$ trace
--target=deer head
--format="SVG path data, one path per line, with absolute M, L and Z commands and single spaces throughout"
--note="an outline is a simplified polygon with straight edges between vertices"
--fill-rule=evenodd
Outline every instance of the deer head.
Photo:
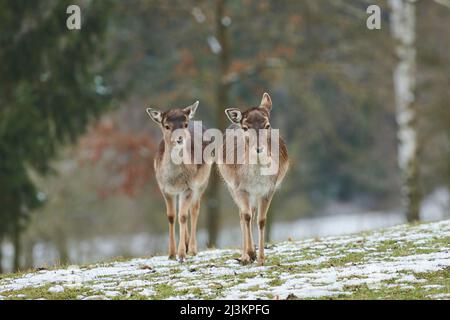
M 268 93 L 264 93 L 259 107 L 252 108 L 245 111 L 242 111 L 236 108 L 229 108 L 224 111 L 231 122 L 239 126 L 243 130 L 246 137 L 246 142 L 250 153 L 254 152 L 257 154 L 268 154 L 269 150 L 268 146 L 270 137 L 270 112 L 272 108 L 272 102 Z M 255 139 L 248 139 L 250 134 L 254 135 Z
M 146 110 L 152 120 L 159 125 L 162 131 L 165 144 L 170 147 L 181 148 L 186 145 L 186 142 L 190 136 L 188 125 L 189 127 L 189 122 L 194 116 L 200 101 L 198 101 L 193 104 L 185 108 L 171 109 L 165 112 L 159 110 L 154 108 L 147 108 Z

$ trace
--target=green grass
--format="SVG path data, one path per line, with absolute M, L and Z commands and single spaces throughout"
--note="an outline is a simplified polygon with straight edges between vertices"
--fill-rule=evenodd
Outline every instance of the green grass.
M 20 300 L 27 299 L 32 300 L 36 299 L 59 300 L 72 300 L 76 299 L 80 296 L 85 296 L 100 295 L 103 293 L 96 291 L 92 290 L 85 287 L 81 288 L 67 288 L 67 286 L 63 292 L 53 293 L 48 291 L 50 287 L 54 286 L 56 284 L 48 284 L 38 287 L 30 287 L 22 289 L 3 292 L 0 294 L 6 297 L 15 300 Z
M 365 300 L 369 299 L 372 300 L 377 299 L 400 300 L 408 299 L 409 300 L 418 299 L 423 300 L 432 299 L 431 296 L 439 294 L 450 294 L 450 267 L 448 267 L 443 270 L 420 274 L 414 274 L 417 279 L 426 279 L 427 281 L 425 285 L 439 285 L 439 288 L 434 288 L 424 289 L 424 283 L 408 283 L 407 286 L 403 286 L 399 283 L 395 283 L 390 281 L 383 283 L 389 285 L 397 285 L 394 287 L 387 287 L 383 286 L 379 289 L 370 288 L 366 285 L 356 286 L 355 287 L 351 286 L 343 289 L 348 290 L 353 294 L 338 296 L 337 299 L 352 299 Z
M 214 258 L 203 260 L 189 259 L 183 264 L 163 263 L 163 269 L 152 264 L 152 259 L 144 260 L 142 266 L 130 264 L 130 271 L 139 270 L 140 272 L 121 273 L 120 275 L 106 275 L 100 274 L 93 280 L 84 282 L 80 287 L 68 287 L 63 283 L 65 290 L 59 293 L 48 292 L 49 288 L 58 284 L 45 282 L 39 286 L 1 292 L 1 287 L 25 276 L 28 272 L 0 275 L 0 298 L 13 299 L 77 299 L 81 297 L 104 296 L 111 299 L 166 299 L 176 297 L 182 299 L 211 299 L 224 298 L 231 292 L 242 298 L 247 296 L 269 299 L 278 299 L 280 290 L 286 292 L 294 282 L 294 288 L 315 286 L 320 289 L 335 284 L 339 284 L 335 295 L 308 297 L 312 299 L 432 299 L 438 295 L 442 298 L 450 299 L 450 267 L 431 272 L 415 273 L 407 269 L 389 275 L 388 280 L 376 280 L 376 284 L 371 284 L 371 273 L 342 273 L 329 283 L 313 282 L 322 274 L 328 274 L 341 270 L 365 270 L 365 265 L 391 263 L 399 259 L 441 252 L 448 252 L 450 248 L 449 225 L 445 226 L 445 232 L 436 232 L 436 227 L 427 229 L 427 224 L 412 225 L 373 232 L 365 232 L 352 236 L 317 239 L 313 241 L 288 242 L 274 245 L 272 249 L 284 248 L 279 251 L 266 251 L 266 267 L 259 269 L 255 265 L 241 266 L 234 260 L 240 256 L 239 251 L 227 252 Z M 128 258 L 118 258 L 96 264 L 81 266 L 79 272 L 100 267 L 108 267 L 129 262 Z M 264 285 L 248 282 L 254 279 L 264 279 Z M 151 289 L 154 294 L 149 296 L 143 295 L 143 289 Z M 416 236 L 421 233 L 421 242 L 414 238 L 404 237 L 410 234 Z M 145 285 L 125 283 L 134 280 L 144 281 Z M 294 290 L 283 298 L 296 299 Z M 95 284 L 102 284 L 101 290 L 93 290 Z M 216 268 L 227 271 L 214 273 Z M 105 291 L 113 291 L 118 295 L 114 296 Z M 55 267 L 48 270 L 56 270 L 62 267 Z

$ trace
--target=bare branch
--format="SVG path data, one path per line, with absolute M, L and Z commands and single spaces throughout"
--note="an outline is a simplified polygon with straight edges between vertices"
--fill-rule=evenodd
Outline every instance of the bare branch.
M 347 13 L 352 15 L 359 19 L 367 17 L 364 11 L 362 11 L 359 9 L 353 6 L 352 5 L 341 0 L 336 0 L 331 2 L 334 7 L 340 8 L 346 11 Z
M 227 74 L 223 77 L 222 81 L 224 85 L 229 85 L 234 83 L 245 77 L 247 77 L 258 74 L 264 70 L 270 68 L 278 68 L 284 66 L 284 62 L 278 58 L 269 58 L 254 64 L 249 65 L 248 67 L 243 70 L 239 72 L 231 72 Z
M 434 0 L 434 2 L 435 2 L 446 7 L 450 9 L 450 0 Z

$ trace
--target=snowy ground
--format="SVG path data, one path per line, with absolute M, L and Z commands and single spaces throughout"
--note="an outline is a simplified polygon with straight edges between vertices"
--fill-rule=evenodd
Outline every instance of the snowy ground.
M 343 235 L 358 232 L 383 228 L 405 223 L 405 215 L 399 210 L 367 212 L 361 207 L 351 203 L 330 203 L 324 210 L 321 216 L 310 218 L 304 218 L 294 221 L 273 223 L 271 235 L 272 240 L 276 242 L 285 241 L 289 238 L 297 240 L 316 237 Z M 158 253 L 165 252 L 167 244 L 167 234 L 157 235 L 147 232 L 124 236 L 99 237 L 87 240 L 69 241 L 69 253 L 70 261 L 77 263 L 91 263 L 119 256 L 143 256 Z M 450 212 L 450 192 L 444 188 L 439 188 L 427 196 L 421 204 L 421 221 L 432 221 L 448 219 Z M 37 242 L 33 249 L 33 259 L 35 267 L 56 265 L 58 261 L 58 253 L 55 246 L 49 243 Z M 220 232 L 218 247 L 236 247 L 240 245 L 241 235 L 239 224 L 237 222 L 234 227 L 228 227 Z M 3 266 L 4 270 L 10 270 L 13 257 L 13 246 L 9 243 L 5 243 L 3 248 L 4 256 Z M 205 249 L 207 241 L 207 230 L 198 230 L 197 236 L 200 249 Z M 254 237 L 258 236 L 255 229 Z
M 42 270 L 31 273 L 0 277 L 0 299 L 251 299 L 342 298 L 373 299 L 377 298 L 402 299 L 426 298 L 433 299 L 450 299 L 450 219 L 439 222 L 410 226 L 404 225 L 368 233 L 284 242 L 269 247 L 266 251 L 266 266 L 242 266 L 238 264 L 239 250 L 233 249 L 203 251 L 183 264 L 169 260 L 164 256 L 159 256 L 85 266 L 70 266 L 66 269 Z

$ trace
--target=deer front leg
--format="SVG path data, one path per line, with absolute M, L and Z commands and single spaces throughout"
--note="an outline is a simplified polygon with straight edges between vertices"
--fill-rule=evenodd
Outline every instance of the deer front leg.
M 189 240 L 190 242 L 189 230 L 187 220 L 186 221 L 186 225 L 185 240 L 186 252 L 190 251 L 189 250 Z M 191 209 L 189 209 L 188 212 L 188 218 L 191 214 Z
M 194 202 L 190 211 L 191 217 L 191 234 L 188 249 L 188 254 L 191 255 L 196 255 L 197 253 L 197 247 L 196 236 L 197 224 L 200 207 L 200 200 L 199 200 L 195 202 Z
M 189 190 L 184 192 L 180 195 L 179 204 L 179 210 L 178 214 L 179 222 L 179 231 L 180 233 L 178 249 L 178 257 L 181 262 L 185 260 L 186 256 L 186 248 L 187 224 L 188 213 L 191 206 L 192 198 L 192 192 L 193 191 Z
M 176 258 L 175 235 L 175 225 L 176 209 L 176 205 L 175 203 L 176 197 L 171 195 L 165 194 L 164 193 L 164 197 L 166 205 L 167 215 L 169 223 L 169 259 L 174 259 Z
M 253 225 L 253 219 L 256 214 L 256 208 L 251 208 L 251 217 L 249 227 L 249 243 L 247 248 L 247 252 L 252 262 L 256 260 L 256 250 L 254 245 L 253 236 L 253 231 L 252 233 Z
M 259 238 L 258 263 L 260 266 L 264 265 L 265 261 L 264 249 L 265 243 L 265 227 L 267 212 L 269 208 L 273 195 L 273 193 L 269 195 L 260 199 L 259 204 L 258 216 Z
M 251 263 L 251 259 L 249 253 L 249 249 L 251 245 L 251 239 L 250 235 L 251 229 L 251 221 L 252 215 L 251 209 L 249 203 L 249 196 L 247 192 L 236 192 L 235 197 L 236 201 L 240 210 L 240 217 L 241 227 L 243 239 L 243 249 L 241 259 L 241 264 L 245 265 Z

